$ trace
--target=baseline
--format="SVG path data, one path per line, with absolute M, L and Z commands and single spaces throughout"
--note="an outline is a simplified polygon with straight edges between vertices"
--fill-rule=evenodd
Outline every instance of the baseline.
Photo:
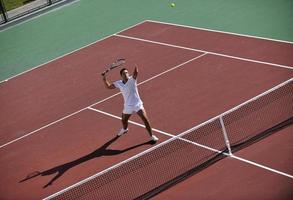
M 153 22 L 148 21 L 137 26 L 122 32 L 117 33 L 116 35 L 136 38 L 180 46 L 195 49 L 202 50 L 211 53 L 216 53 L 222 56 L 229 56 L 267 63 L 280 65 L 288 67 L 288 66 L 293 67 L 293 61 L 292 56 L 293 48 L 293 44 L 283 42 L 267 40 L 256 38 L 225 33 L 187 27 Z
M 220 53 L 213 52 L 200 49 L 186 47 L 177 45 L 169 44 L 167 43 L 154 41 L 140 38 L 123 35 L 117 34 L 115 34 L 115 36 L 133 40 L 143 41 L 144 42 L 156 44 L 161 45 L 178 48 L 187 50 L 211 54 L 214 55 L 225 57 L 233 59 L 241 60 L 255 63 L 264 64 L 282 68 L 290 69 L 293 70 L 293 67 L 285 65 L 278 64 L 267 62 L 261 61 L 245 58 L 240 57 L 236 56 L 228 55 Z

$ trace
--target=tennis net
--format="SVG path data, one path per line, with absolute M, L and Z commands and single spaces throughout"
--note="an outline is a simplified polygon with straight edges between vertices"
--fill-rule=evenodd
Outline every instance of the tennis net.
M 143 152 L 93 176 L 64 190 L 50 196 L 45 199 L 147 199 L 178 182 L 181 181 L 202 169 L 234 152 L 247 142 L 254 141 L 272 132 L 286 121 L 292 120 L 293 114 L 293 78 L 257 96 L 234 108 L 199 125 L 186 131 Z

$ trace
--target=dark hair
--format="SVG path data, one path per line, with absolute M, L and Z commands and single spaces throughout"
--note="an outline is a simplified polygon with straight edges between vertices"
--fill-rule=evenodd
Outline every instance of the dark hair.
M 120 75 L 122 76 L 122 72 L 125 70 L 128 70 L 126 68 L 122 68 L 120 71 Z

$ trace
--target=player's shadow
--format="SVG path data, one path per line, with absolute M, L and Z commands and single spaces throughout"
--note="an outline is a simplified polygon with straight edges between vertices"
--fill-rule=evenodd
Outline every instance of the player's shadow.
M 39 176 L 48 176 L 57 173 L 55 177 L 54 177 L 45 185 L 42 187 L 45 188 L 51 185 L 67 171 L 72 168 L 80 164 L 90 160 L 93 159 L 103 156 L 111 156 L 120 154 L 144 145 L 153 144 L 153 142 L 152 141 L 146 142 L 132 146 L 122 150 L 108 149 L 109 146 L 116 141 L 119 137 L 117 136 L 110 140 L 102 146 L 94 151 L 82 157 L 70 162 L 54 167 L 45 171 L 40 172 L 38 171 L 33 172 L 27 175 L 27 177 L 20 181 L 18 182 L 20 183 Z

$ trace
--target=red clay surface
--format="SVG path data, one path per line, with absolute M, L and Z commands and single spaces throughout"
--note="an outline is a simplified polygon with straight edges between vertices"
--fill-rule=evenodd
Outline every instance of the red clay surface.
M 292 199 L 293 191 L 293 179 L 282 176 L 234 159 L 226 158 L 222 160 L 169 189 L 152 198 L 155 200 L 186 199 L 193 199 L 212 200 L 221 198 L 222 199 L 232 200 L 239 199 L 257 199 L 276 200 L 274 199 L 287 200 Z M 239 151 L 235 155 L 264 165 L 280 171 L 292 174 L 293 170 L 292 154 L 293 152 L 292 144 L 293 140 L 293 125 L 284 129 L 248 147 Z
M 139 145 L 149 140 L 145 129 L 132 125 L 128 134 L 116 140 L 105 150 L 105 145 L 112 139 L 121 126 L 121 121 L 84 108 L 119 92 L 115 90 L 105 90 L 99 74 L 111 62 L 118 57 L 125 57 L 131 70 L 136 62 L 139 66 L 139 83 L 202 54 L 198 52 L 117 37 L 113 36 L 49 63 L 32 71 L 0 84 L 0 104 L 2 105 L 0 117 L 0 145 L 4 144 L 81 109 L 85 110 L 0 149 L 0 168 L 1 174 L 0 189 L 1 199 L 40 199 L 58 191 L 151 147 L 149 144 Z M 140 85 L 139 89 L 154 128 L 174 134 L 182 132 L 251 98 L 288 79 L 293 77 L 292 70 L 207 54 L 181 67 Z M 293 45 L 230 35 L 210 33 L 166 25 L 160 25 L 147 22 L 122 33 L 137 35 L 143 33 L 144 38 L 164 40 L 179 45 L 198 45 L 194 38 L 200 38 L 199 49 L 204 43 L 210 52 L 218 49 L 222 53 L 232 53 L 253 59 L 288 65 L 293 64 L 293 57 L 290 52 Z M 233 174 L 229 171 L 220 172 L 224 169 L 220 163 L 227 163 L 233 169 L 237 167 L 236 172 L 258 180 L 241 179 L 247 183 L 255 181 L 255 183 L 280 181 L 280 188 L 287 190 L 288 183 L 293 183 L 290 179 L 278 176 L 266 171 L 229 159 L 217 163 L 210 176 L 204 171 L 195 176 L 207 181 L 217 174 L 216 179 L 203 189 L 218 185 L 220 181 L 226 178 L 225 174 Z M 120 116 L 122 108 L 122 97 L 119 95 L 99 104 L 95 108 Z M 285 171 L 292 172 L 292 164 L 281 156 Z M 26 181 L 26 175 L 39 170 L 42 174 Z M 231 183 L 232 191 L 236 192 L 244 188 Z M 115 80 L 119 78 L 118 70 L 108 78 Z M 226 49 L 232 41 L 237 44 L 232 49 Z M 215 43 L 204 35 L 220 39 Z M 159 133 L 160 143 L 167 138 Z M 50 185 L 44 188 L 54 177 L 58 178 Z M 131 119 L 141 123 L 136 116 Z M 56 177 L 58 171 L 63 173 L 60 177 Z M 289 144 L 287 140 L 278 144 Z M 226 180 L 232 182 L 235 176 Z M 256 188 L 251 191 L 258 195 Z M 271 164 L 269 158 L 266 164 Z M 201 194 L 209 192 L 202 190 Z M 224 187 L 221 183 L 219 190 Z M 258 161 L 266 163 L 263 159 Z M 259 180 L 257 174 L 261 174 Z
M 1 199 L 39 199 L 47 196 L 97 173 L 116 164 L 153 146 L 149 143 L 145 143 L 150 139 L 146 130 L 137 126 L 130 125 L 131 132 L 115 140 L 116 134 L 120 127 L 120 120 L 114 119 L 90 110 L 86 110 L 78 114 L 39 132 L 16 143 L 11 144 L 0 151 L 1 181 L 1 185 L 0 189 Z M 23 181 L 27 176 L 36 171 L 43 173 L 36 177 Z M 45 187 L 58 173 L 62 174 L 50 185 Z M 167 137 L 160 135 L 160 142 L 164 141 Z M 110 141 L 109 145 L 104 145 Z
M 251 148 L 244 149 L 236 153 L 236 155 L 241 157 L 255 162 L 269 167 L 293 175 L 293 161 L 292 157 L 293 153 L 293 125 L 285 128 L 272 135 L 265 139 L 261 140 L 253 145 L 253 147 Z M 293 189 L 291 192 L 293 193 Z
M 117 37 L 111 37 L 109 38 L 52 62 L 30 72 L 13 79 L 0 85 L 0 104 L 2 105 L 0 117 L 0 144 L 2 145 L 41 127 L 108 97 L 118 91 L 105 90 L 101 78 L 100 73 L 104 71 L 106 66 L 111 63 L 118 57 L 126 57 L 128 65 L 133 66 L 135 62 L 140 66 L 141 73 L 140 80 L 144 80 L 201 54 L 200 53 L 158 45 L 148 44 L 142 42 L 127 40 Z M 118 79 L 119 70 L 112 74 L 111 78 Z
M 139 86 L 141 96 L 153 125 L 156 128 L 173 134 L 177 134 L 186 130 L 226 111 L 267 90 L 280 83 L 285 81 L 293 76 L 293 70 L 275 67 L 217 56 L 211 55 L 206 55 L 179 68 L 153 80 Z M 123 105 L 123 100 L 121 94 L 107 101 L 95 106 L 95 108 L 120 116 Z M 136 121 L 140 119 L 133 119 Z
M 244 58 L 253 59 L 261 61 L 284 65 L 293 66 L 293 44 L 277 42 L 273 41 L 239 36 L 216 32 L 202 30 L 171 25 L 151 22 L 146 22 L 121 33 L 120 34 L 149 40 L 187 47 L 211 52 L 225 54 L 232 56 L 238 56 Z

